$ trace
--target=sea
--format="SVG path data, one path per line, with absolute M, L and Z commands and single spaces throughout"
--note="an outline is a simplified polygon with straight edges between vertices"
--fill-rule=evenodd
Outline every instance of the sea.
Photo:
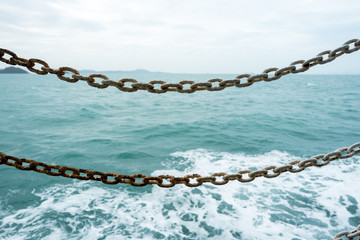
M 289 75 L 272 82 L 258 82 L 247 88 L 230 88 L 217 92 L 202 91 L 191 94 L 172 93 L 154 94 L 143 91 L 131 93 L 122 92 L 115 88 L 99 89 L 88 86 L 86 82 L 68 83 L 49 75 L 43 76 L 32 74 L 0 74 L 0 151 L 9 155 L 58 165 L 130 175 L 139 173 L 154 176 L 171 174 L 179 177 L 194 173 L 206 176 L 216 172 L 236 173 L 241 170 L 254 170 L 273 165 L 282 165 L 294 160 L 306 159 L 314 155 L 326 153 L 360 142 L 360 75 Z M 221 187 L 206 183 L 196 188 L 189 188 L 182 184 L 168 189 L 152 185 L 137 187 L 124 184 L 110 185 L 92 181 L 84 181 L 46 175 L 30 171 L 23 171 L 0 164 L 0 239 L 12 240 L 33 239 L 97 239 L 210 239 L 277 240 L 330 239 L 338 232 L 355 229 L 360 223 L 359 156 L 337 160 L 322 168 L 312 167 L 298 173 L 284 173 L 273 179 L 260 178 L 248 183 L 233 181 Z M 106 73 L 110 79 L 133 78 L 143 82 L 154 80 L 177 82 L 182 80 L 205 81 L 212 78 L 233 79 L 235 74 L 208 74 L 130 73 Z

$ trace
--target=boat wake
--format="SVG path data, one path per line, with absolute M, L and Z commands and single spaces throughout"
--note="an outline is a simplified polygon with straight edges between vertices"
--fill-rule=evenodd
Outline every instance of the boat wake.
M 189 188 L 180 184 L 170 189 L 163 189 L 156 186 L 149 186 L 142 188 L 121 185 L 111 186 L 95 183 L 75 181 L 66 185 L 54 185 L 50 188 L 33 191 L 33 195 L 40 199 L 35 203 L 29 203 L 28 208 L 14 209 L 7 209 L 4 203 L 0 205 L 0 239 L 184 239 L 326 239 L 330 239 L 339 231 L 352 228 L 360 223 L 359 210 L 360 193 L 354 190 L 354 185 L 358 178 L 360 158 L 354 157 L 346 160 L 338 160 L 323 168 L 311 168 L 297 174 L 285 173 L 274 179 L 259 178 L 250 183 L 232 182 L 223 186 L 215 186 L 207 183 L 198 188 Z M 285 152 L 273 151 L 260 155 L 233 154 L 209 151 L 204 148 L 171 154 L 171 161 L 163 162 L 168 170 L 156 170 L 151 175 L 169 174 L 180 176 L 190 173 L 209 174 L 216 172 L 234 172 L 241 170 L 284 164 L 297 158 Z

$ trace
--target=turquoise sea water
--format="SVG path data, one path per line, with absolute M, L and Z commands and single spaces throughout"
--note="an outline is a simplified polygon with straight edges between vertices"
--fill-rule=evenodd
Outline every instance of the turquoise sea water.
M 277 165 L 331 151 L 360 141 L 359 109 L 360 75 L 292 75 L 270 83 L 261 82 L 244 89 L 230 88 L 220 92 L 200 92 L 188 95 L 175 93 L 158 95 L 145 92 L 125 93 L 111 87 L 101 90 L 87 86 L 84 82 L 72 84 L 61 81 L 53 76 L 28 75 L 0 75 L 0 151 L 10 155 L 66 166 L 126 174 L 142 173 L 149 175 L 171 174 L 181 176 L 191 173 L 205 175 L 217 172 L 231 172 Z M 224 186 L 204 185 L 198 188 L 190 188 L 180 185 L 170 189 L 162 189 L 156 186 L 137 188 L 125 185 L 110 186 L 97 182 L 87 182 L 22 171 L 0 164 L 0 239 L 247 239 L 331 239 L 338 231 L 354 229 L 360 222 L 359 157 L 335 161 L 323 168 L 310 168 L 298 174 L 285 173 L 274 179 L 259 178 L 250 183 L 232 182 Z M 109 75 L 112 80 L 130 76 L 142 81 L 161 79 L 171 82 L 186 80 L 202 81 L 216 77 L 231 79 L 233 75 L 145 74 Z

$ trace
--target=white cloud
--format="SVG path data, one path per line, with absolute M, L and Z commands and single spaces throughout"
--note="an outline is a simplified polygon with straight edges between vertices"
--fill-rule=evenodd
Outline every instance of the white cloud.
M 194 1 L 182 0 L 95 1 L 91 0 L 65 1 L 55 0 L 51 1 L 29 0 L 18 1 L 4 0 L 0 6 L 1 46 L 17 52 L 20 56 L 42 58 L 55 67 L 66 65 L 78 68 L 103 70 L 144 68 L 150 70 L 180 72 L 214 72 L 218 73 L 259 72 L 266 68 L 274 66 L 282 67 L 299 58 L 309 58 L 324 50 L 337 47 L 349 38 L 360 38 L 360 1 L 354 0 L 345 2 L 318 0 L 299 1 L 277 0 L 273 1 L 201 0 Z M 359 68 L 356 63 L 344 57 L 341 69 L 326 66 L 313 70 L 312 73 L 330 72 L 339 72 L 359 73 Z

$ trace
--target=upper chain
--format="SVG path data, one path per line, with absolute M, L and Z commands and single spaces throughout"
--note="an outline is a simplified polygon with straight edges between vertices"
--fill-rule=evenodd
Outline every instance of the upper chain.
M 0 61 L 12 65 L 17 65 L 25 67 L 30 71 L 41 75 L 54 74 L 60 79 L 69 82 L 74 83 L 80 80 L 86 81 L 90 86 L 98 88 L 106 88 L 109 86 L 113 86 L 124 92 L 134 92 L 140 90 L 146 90 L 152 93 L 163 93 L 167 92 L 192 93 L 205 90 L 212 91 L 219 91 L 229 87 L 235 86 L 241 88 L 251 86 L 253 83 L 263 81 L 269 82 L 280 78 L 285 75 L 292 73 L 293 74 L 306 71 L 312 67 L 319 64 L 325 64 L 332 61 L 342 55 L 352 53 L 360 49 L 360 39 L 351 39 L 339 47 L 333 50 L 327 50 L 320 53 L 314 57 L 307 60 L 300 60 L 292 62 L 288 67 L 280 68 L 269 68 L 265 70 L 260 74 L 255 75 L 247 74 L 241 74 L 230 80 L 224 80 L 219 78 L 211 79 L 206 82 L 182 81 L 178 83 L 169 83 L 159 80 L 151 81 L 147 83 L 142 83 L 130 78 L 125 78 L 118 81 L 110 80 L 106 75 L 100 74 L 92 74 L 88 76 L 81 75 L 78 70 L 70 67 L 61 67 L 57 69 L 53 69 L 45 61 L 38 59 L 27 59 L 19 57 L 13 52 L 9 50 L 0 48 Z M 42 67 L 35 68 L 36 63 Z M 96 82 L 96 79 L 100 79 L 100 82 Z M 3 56 L 8 55 L 10 56 L 7 58 Z M 158 88 L 154 87 L 159 84 Z M 190 85 L 186 88 L 183 86 Z
M 205 183 L 211 183 L 215 185 L 223 185 L 228 183 L 229 181 L 250 182 L 259 177 L 272 178 L 279 176 L 282 172 L 288 172 L 295 173 L 300 172 L 311 166 L 322 167 L 334 160 L 348 158 L 360 153 L 360 143 L 356 143 L 348 147 L 341 148 L 327 154 L 319 154 L 305 160 L 297 160 L 281 166 L 271 166 L 254 171 L 250 170 L 243 170 L 233 174 L 225 173 L 224 172 L 214 173 L 209 176 L 202 176 L 198 174 L 190 174 L 183 177 L 176 177 L 171 175 L 149 176 L 142 174 L 124 175 L 116 173 L 108 173 L 97 171 L 88 170 L 56 165 L 50 165 L 42 162 L 38 162 L 30 159 L 22 159 L 4 154 L 0 152 L 0 165 L 3 164 L 14 167 L 21 170 L 29 171 L 33 171 L 53 176 L 60 176 L 82 180 L 87 180 L 100 181 L 106 184 L 116 184 L 120 183 L 129 184 L 133 186 L 145 186 L 151 184 L 155 184 L 161 187 L 168 188 L 172 187 L 178 184 L 184 184 L 189 187 L 197 187 Z

